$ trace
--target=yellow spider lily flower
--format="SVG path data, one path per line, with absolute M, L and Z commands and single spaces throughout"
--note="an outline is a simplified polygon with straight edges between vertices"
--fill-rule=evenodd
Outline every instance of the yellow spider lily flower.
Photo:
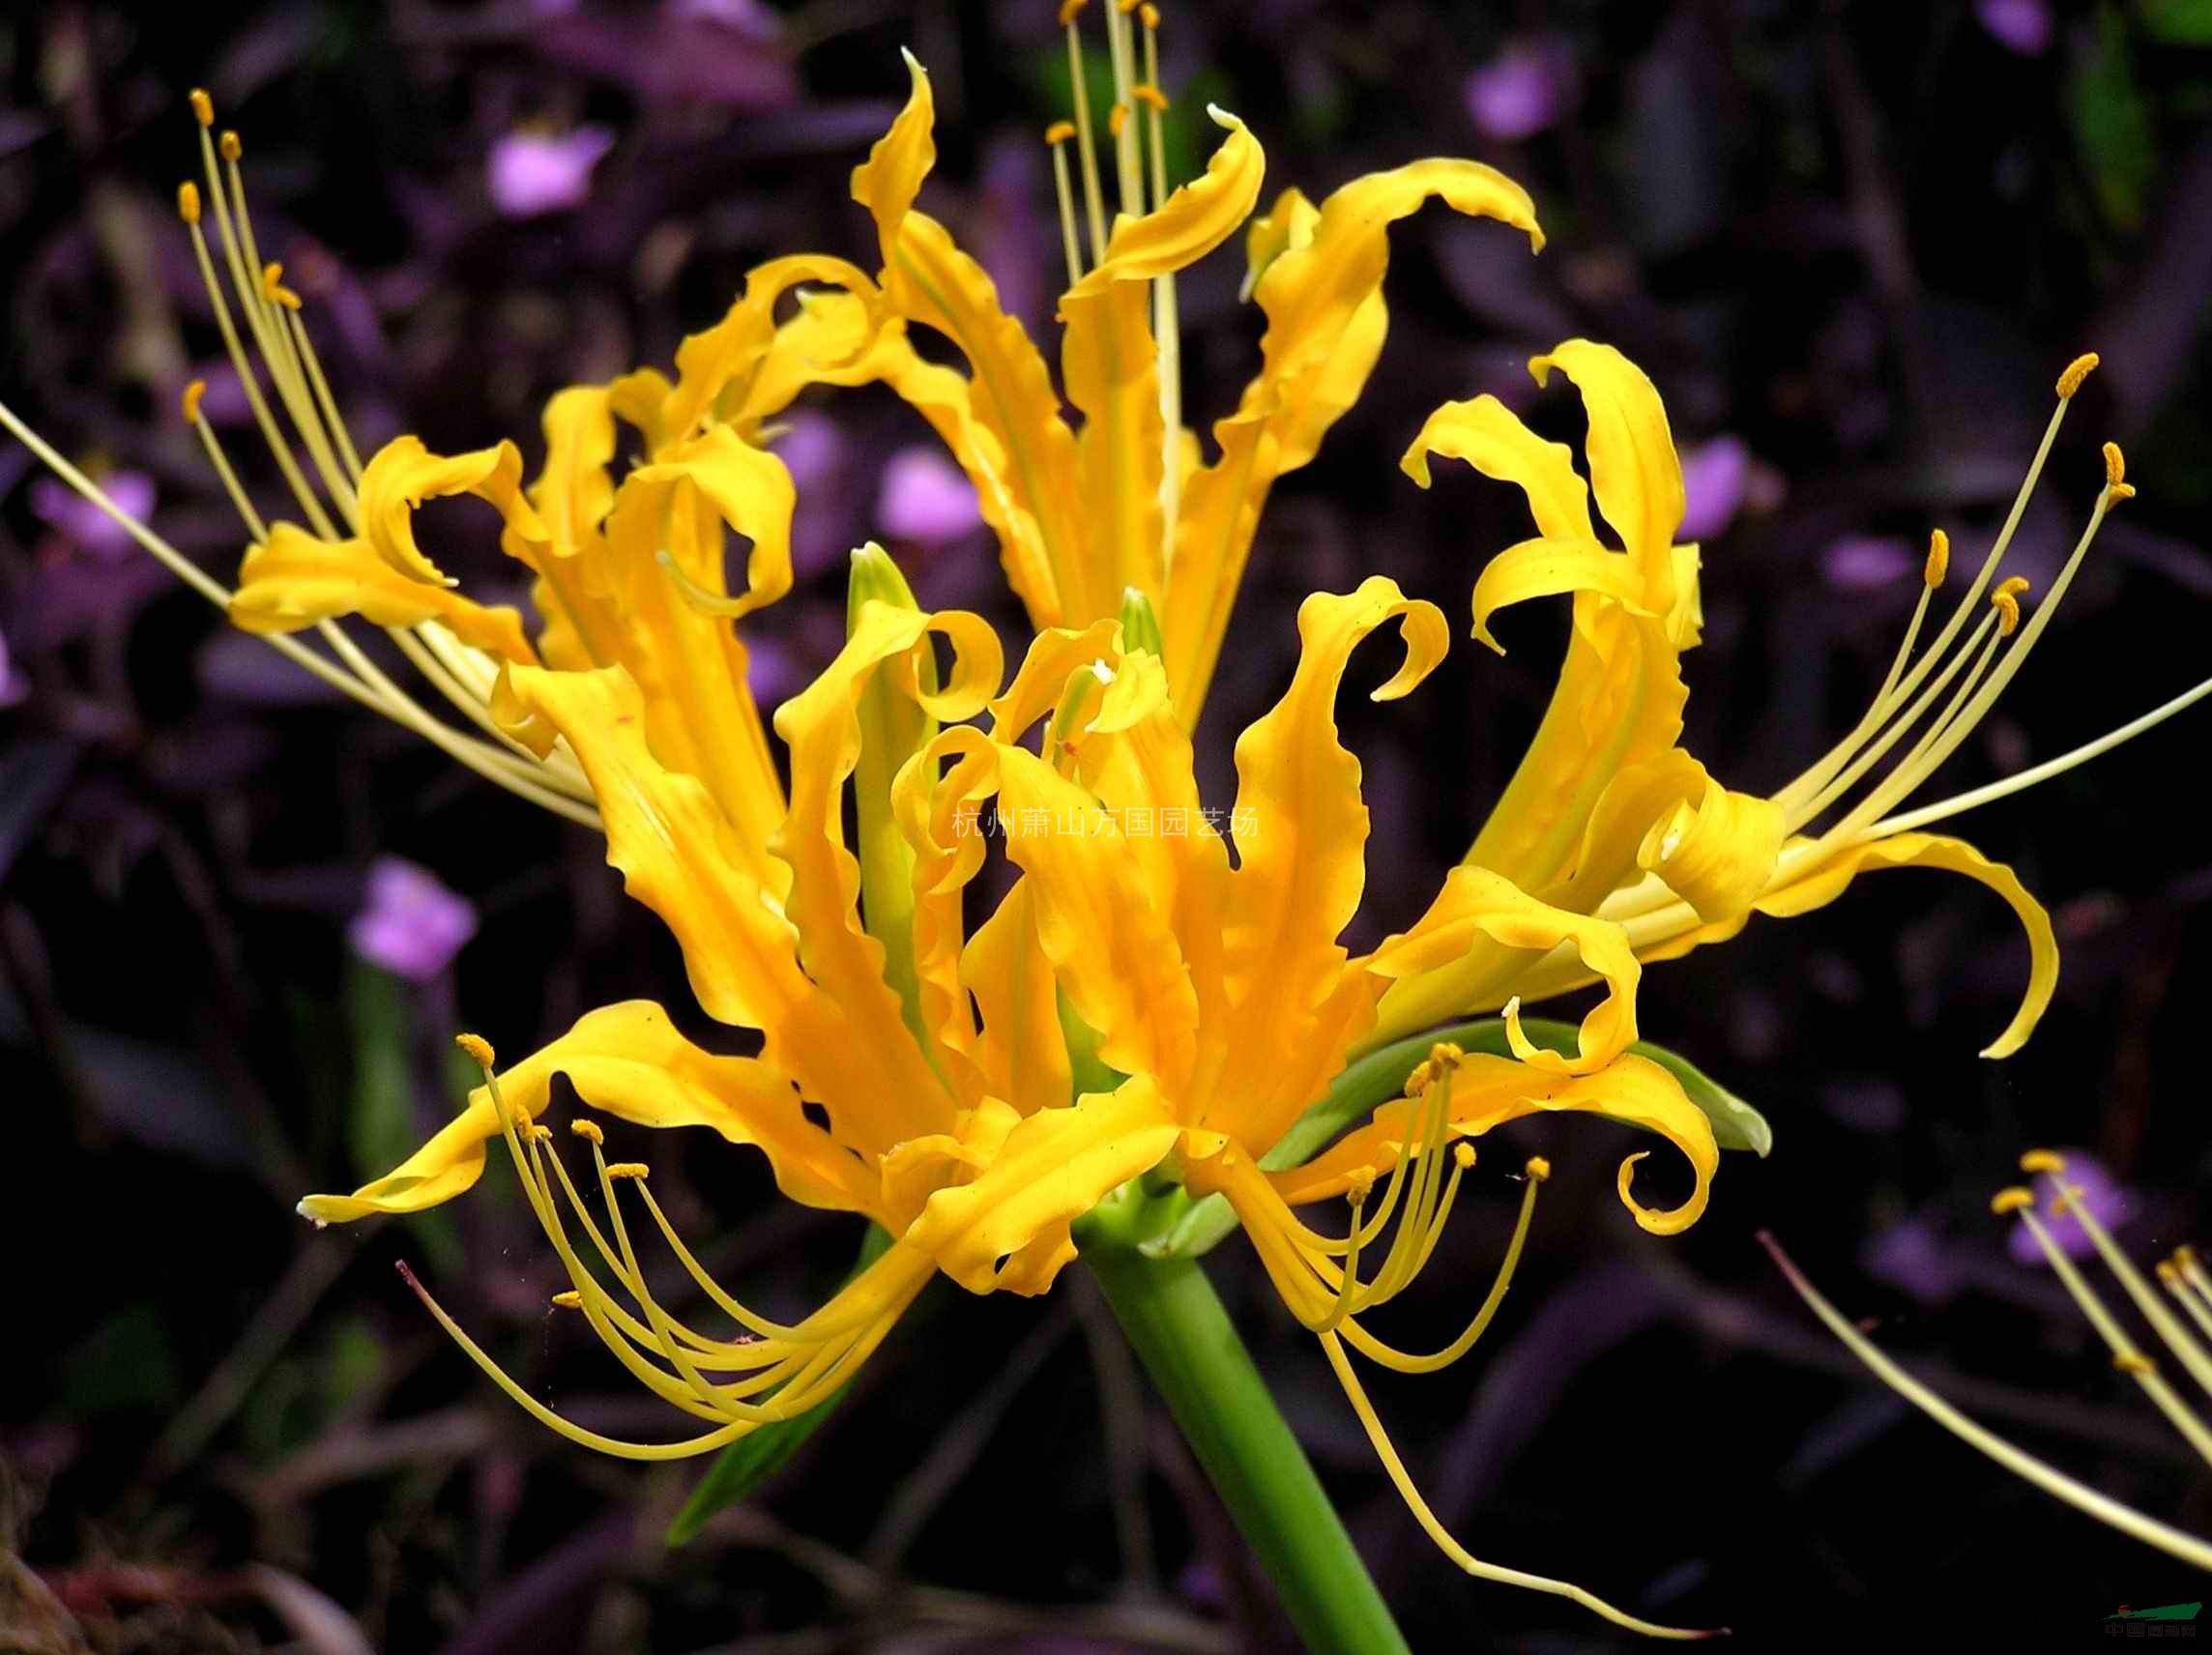
M 1984 788 L 1907 808 L 1930 776 L 1971 736 L 2042 637 L 2111 508 L 2132 495 L 2117 446 L 2105 445 L 2105 479 L 2085 529 L 2045 598 L 2023 622 L 2024 578 L 1995 578 L 2074 395 L 2097 362 L 2084 356 L 2059 378 L 2055 412 L 2002 529 L 1934 641 L 1915 651 L 1949 570 L 1949 539 L 1935 534 L 1920 599 L 1889 672 L 1863 717 L 1839 743 L 1770 798 L 1730 791 L 1681 747 L 1682 653 L 1698 642 L 1699 548 L 1674 544 L 1684 504 L 1680 468 L 1658 392 L 1639 369 L 1612 348 L 1577 338 L 1529 363 L 1540 385 L 1556 367 L 1579 390 L 1588 419 L 1586 484 L 1565 445 L 1541 440 L 1492 395 L 1436 410 L 1405 455 L 1404 470 L 1428 487 L 1433 456 L 1449 456 L 1524 489 L 1539 535 L 1499 554 L 1483 568 L 1473 591 L 1473 636 L 1497 650 L 1490 624 L 1499 609 L 1533 598 L 1572 594 L 1572 630 L 1553 701 L 1509 786 L 1466 857 L 1551 905 L 1618 923 L 1639 961 L 1664 961 L 1737 934 L 1754 914 L 1788 917 L 1825 906 L 1865 871 L 1920 866 L 1960 873 L 1996 891 L 2022 919 L 2031 949 L 2030 978 L 2019 1011 L 1983 1055 L 1999 1059 L 2020 1049 L 2050 1002 L 2058 968 L 2049 915 L 2012 872 L 1958 838 L 1921 831 L 1932 824 L 2056 775 L 2164 721 L 2212 692 L 2211 679 L 2096 740 Z M 1551 996 L 1594 978 L 1587 960 L 1494 940 L 1396 987 L 1383 1002 L 1374 1040 L 1388 1040 L 1470 1011 Z M 1619 547 L 1600 542 L 1587 507 L 1591 492 Z
M 707 1451 L 810 1407 L 849 1377 L 935 1270 L 974 1292 L 1043 1292 L 1076 1253 L 1071 1225 L 1132 1179 L 1159 1168 L 1233 1204 L 1293 1313 L 1319 1334 L 1395 1481 L 1437 1541 L 1470 1572 L 1559 1592 L 1639 1627 L 1570 1585 L 1499 1569 L 1469 1554 L 1430 1516 L 1351 1370 L 1349 1351 L 1407 1372 L 1431 1371 L 1464 1355 L 1497 1309 L 1535 1200 L 1531 1176 L 1507 1263 L 1470 1332 L 1433 1354 L 1399 1350 L 1366 1325 L 1430 1261 L 1479 1137 L 1539 1111 L 1606 1115 L 1667 1137 L 1690 1162 L 1692 1193 L 1672 1211 L 1646 1210 L 1628 1194 L 1637 1155 L 1621 1166 L 1621 1194 L 1644 1228 L 1670 1234 L 1697 1218 L 1719 1158 L 1710 1124 L 1667 1070 L 1632 1053 L 1637 965 L 1619 926 L 1545 906 L 1485 869 L 1458 869 L 1422 921 L 1356 958 L 1336 941 L 1358 907 L 1368 828 L 1355 760 L 1339 742 L 1333 704 L 1352 651 L 1378 628 L 1399 626 L 1406 659 L 1378 699 L 1408 693 L 1445 653 L 1443 615 L 1376 576 L 1349 595 L 1315 595 L 1300 609 L 1301 663 L 1279 703 L 1242 736 L 1231 845 L 1207 823 L 1164 661 L 1112 620 L 1042 633 L 1003 691 L 996 637 L 978 617 L 866 598 L 837 660 L 775 714 L 792 774 L 789 805 L 766 845 L 780 877 L 760 874 L 736 822 L 705 784 L 654 753 L 644 692 L 624 664 L 570 671 L 510 663 L 494 703 L 509 730 L 569 749 L 594 786 L 613 864 L 678 938 L 699 1003 L 716 1020 L 761 1033 L 757 1057 L 713 1057 L 681 1037 L 660 1006 L 637 1001 L 594 1011 L 547 1048 L 487 1076 L 463 1114 L 393 1173 L 350 1194 L 308 1197 L 301 1210 L 322 1223 L 428 1207 L 472 1186 L 495 1139 L 505 1142 L 589 1324 L 640 1381 L 707 1426 L 682 1442 L 614 1442 L 566 1422 L 452 1330 L 513 1397 L 559 1431 L 606 1451 L 650 1460 Z M 867 1215 L 894 1238 L 880 1260 L 807 1319 L 771 1324 L 706 1277 L 653 1200 L 641 1163 L 608 1163 L 597 1124 L 579 1119 L 607 1212 L 594 1219 L 540 1121 L 559 1072 L 591 1109 L 646 1126 L 703 1125 L 764 1153 L 792 1200 Z M 1529 949 L 1569 948 L 1608 984 L 1571 1054 L 1535 1049 L 1512 1020 L 1514 1056 L 1435 1052 L 1402 1099 L 1302 1166 L 1264 1172 L 1260 1161 L 1327 1087 L 1392 984 L 1494 937 Z M 846 841 L 847 788 L 880 777 L 908 855 L 903 913 L 914 992 L 908 1004 L 877 930 L 868 870 Z M 652 1295 L 624 1210 L 632 1202 L 738 1332 L 715 1336 L 679 1321 Z M 964 892 L 990 856 L 989 804 L 1018 879 L 972 937 L 963 926 Z M 1293 1209 L 1343 1196 L 1352 1204 L 1348 1235 L 1317 1232 Z M 886 692 L 922 721 L 884 715 Z M 1062 1010 L 1095 1038 L 1078 1050 Z M 896 775 L 869 749 L 889 742 Z

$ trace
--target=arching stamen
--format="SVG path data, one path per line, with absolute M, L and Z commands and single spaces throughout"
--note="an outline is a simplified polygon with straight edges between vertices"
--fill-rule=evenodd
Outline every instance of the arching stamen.
M 2091 1287 L 2058 1246 L 2034 1211 L 2032 1192 L 2021 1186 L 2000 1191 L 1991 1204 L 1994 1213 L 2017 1215 L 2059 1281 L 2110 1350 L 2115 1368 L 2131 1377 L 2180 1434 L 2208 1463 L 2212 1463 L 2212 1435 L 2135 1344 Z
M 1355 1325 L 1347 1329 L 1344 1337 L 1356 1350 L 1381 1365 L 1405 1374 L 1425 1374 L 1439 1371 L 1462 1359 L 1483 1336 L 1501 1305 L 1514 1275 L 1532 1221 L 1537 1193 L 1546 1177 L 1533 1175 L 1540 1164 L 1548 1176 L 1549 1167 L 1539 1159 L 1530 1162 L 1530 1176 L 1525 1180 L 1522 1200 L 1515 1227 L 1488 1295 L 1466 1329 L 1448 1345 L 1429 1355 L 1412 1355 L 1390 1347 Z M 1469 1160 L 1461 1166 L 1471 1164 L 1471 1148 Z M 1469 1149 L 1464 1143 L 1456 1147 Z
M 2156 1292 L 2119 1247 L 2078 1187 L 2064 1180 L 2064 1160 L 2049 1150 L 2034 1150 L 2022 1157 L 2022 1171 L 2047 1176 L 2061 1199 L 2069 1205 L 2080 1227 L 2143 1317 L 2206 1394 L 2212 1395 L 2212 1359 L 2184 1325 L 2168 1309 Z
M 1118 119 L 1110 114 L 1109 129 L 1115 142 L 1121 214 L 1132 217 L 1141 217 L 1145 210 L 1137 131 L 1125 119 L 1133 104 L 1132 89 L 1136 81 L 1128 15 L 1137 0 L 1113 0 L 1104 7 Z
M 1339 1380 L 1399 1495 L 1432 1541 L 1462 1570 L 1479 1579 L 1570 1599 L 1618 1626 L 1651 1637 L 1678 1640 L 1703 1639 L 1714 1632 L 1666 1627 L 1631 1615 L 1569 1582 L 1486 1562 L 1474 1556 L 1445 1530 L 1417 1490 L 1352 1368 L 1341 1339 L 1334 1333 L 1324 1335 L 1321 1341 Z
M 1084 275 L 1065 145 L 1077 133 L 1073 122 L 1060 121 L 1047 128 L 1045 139 L 1051 154 L 1064 255 L 1070 287 L 1074 286 Z
M 1179 319 L 1176 276 L 1171 272 L 1155 278 L 1152 285 L 1154 334 L 1164 449 L 1160 489 L 1163 526 L 1162 568 L 1172 570 L 1179 502 L 1179 454 L 1182 424 L 1179 352 Z M 1163 208 L 1168 195 L 1165 162 L 1164 116 L 1169 106 L 1161 88 L 1158 46 L 1159 12 L 1147 0 L 1138 9 L 1144 32 L 1144 83 L 1132 89 L 1135 96 L 1147 108 L 1152 211 Z
M 1098 166 L 1081 38 L 1078 20 L 1088 0 L 1062 0 L 1059 15 L 1066 39 L 1073 120 L 1078 146 L 1092 264 L 1103 260 L 1107 238 Z
M 2180 1531 L 2075 1480 L 1976 1423 L 1900 1367 L 1875 1345 L 1803 1276 L 1770 1234 L 1761 1232 L 1759 1238 L 1806 1305 L 1878 1379 L 1948 1431 L 2005 1468 L 2090 1517 L 2200 1569 L 2212 1569 L 2212 1543 Z

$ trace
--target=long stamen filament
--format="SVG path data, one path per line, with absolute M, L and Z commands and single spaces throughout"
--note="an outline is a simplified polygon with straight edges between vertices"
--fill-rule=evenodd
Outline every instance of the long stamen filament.
M 1100 177 L 1078 17 L 1087 0 L 1063 0 L 1061 18 L 1066 37 L 1074 129 L 1078 145 L 1092 265 L 1103 260 L 1107 240 Z

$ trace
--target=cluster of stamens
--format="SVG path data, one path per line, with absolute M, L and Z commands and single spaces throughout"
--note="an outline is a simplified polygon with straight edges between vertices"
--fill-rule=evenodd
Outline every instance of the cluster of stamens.
M 204 182 L 181 183 L 175 195 L 220 336 L 260 436 L 305 523 L 317 537 L 330 541 L 361 532 L 360 490 L 364 468 L 304 321 L 302 297 L 283 282 L 283 265 L 263 259 L 247 206 L 239 133 L 215 131 L 215 110 L 207 93 L 195 89 L 189 100 L 197 126 Z M 562 746 L 542 761 L 500 732 L 487 711 L 498 663 L 435 622 L 383 629 L 411 666 L 481 733 L 474 737 L 432 715 L 333 621 L 315 628 L 332 653 L 326 656 L 284 635 L 267 636 L 268 644 L 340 692 L 406 727 L 490 781 L 582 824 L 599 824 L 588 785 L 572 756 Z M 2 404 L 0 422 L 69 484 L 202 596 L 227 609 L 232 594 L 110 497 Z M 206 382 L 194 379 L 182 393 L 181 408 L 253 543 L 267 542 L 269 530 L 205 413 Z M 286 431 L 286 421 L 307 457 L 304 467 Z M 204 225 L 211 216 L 217 232 L 212 247 Z
M 712 1451 L 760 1426 L 800 1414 L 842 1385 L 888 1331 L 921 1280 L 903 1260 L 883 1262 L 848 1289 L 847 1295 L 795 1325 L 761 1317 L 726 1292 L 683 1241 L 649 1187 L 646 1163 L 607 1160 L 604 1130 L 594 1120 L 573 1119 L 569 1131 L 588 1147 L 607 1227 L 603 1231 L 553 1146 L 554 1131 L 509 1107 L 494 1072 L 491 1047 L 476 1035 L 455 1040 L 480 1065 L 528 1204 L 568 1275 L 570 1287 L 551 1296 L 555 1307 L 578 1312 L 626 1370 L 656 1396 L 713 1427 L 702 1434 L 672 1443 L 644 1443 L 606 1437 L 560 1416 L 511 1378 L 463 1331 L 402 1263 L 399 1272 L 442 1326 L 507 1394 L 546 1425 L 573 1440 L 604 1452 L 639 1460 L 676 1459 Z M 709 1337 L 673 1316 L 653 1292 L 626 1222 L 620 1189 L 629 1187 L 687 1277 L 740 1330 L 730 1338 Z M 590 1264 L 570 1237 L 572 1219 L 597 1262 Z

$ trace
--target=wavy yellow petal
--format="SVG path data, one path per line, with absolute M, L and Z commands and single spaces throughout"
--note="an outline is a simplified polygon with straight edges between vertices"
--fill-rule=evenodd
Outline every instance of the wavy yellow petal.
M 1187 727 L 1194 724 L 1214 667 L 1264 502 L 1275 479 L 1309 463 L 1329 426 L 1357 399 L 1379 356 L 1388 324 L 1381 290 L 1388 263 L 1388 228 L 1434 198 L 1463 214 L 1495 218 L 1524 229 L 1537 248 L 1543 242 L 1528 193 L 1498 171 L 1470 160 L 1430 160 L 1354 180 L 1327 197 L 1308 230 L 1295 204 L 1277 203 L 1286 233 L 1252 289 L 1269 324 L 1262 344 L 1263 366 L 1233 414 L 1213 426 L 1219 457 L 1191 478 L 1183 495 L 1163 618 L 1170 678 Z
M 1146 1077 L 1133 1077 L 1112 1093 L 1087 1095 L 1070 1108 L 1041 1110 L 1015 1124 L 988 1165 L 972 1181 L 939 1190 L 901 1239 L 934 1259 L 939 1268 L 973 1292 L 1041 1293 L 1075 1254 L 1069 1225 L 1121 1184 L 1155 1166 L 1173 1147 L 1179 1133 L 1156 1087 Z
M 1252 1143 L 1267 1142 L 1309 1102 L 1313 1072 L 1295 1060 L 1309 1056 L 1329 1071 L 1343 1060 L 1339 1037 L 1363 1017 L 1358 1002 L 1373 992 L 1368 985 L 1347 986 L 1347 952 L 1336 941 L 1356 912 L 1363 886 L 1369 814 L 1359 796 L 1360 765 L 1339 740 L 1334 705 L 1352 651 L 1377 628 L 1397 621 L 1406 651 L 1400 668 L 1372 697 L 1382 701 L 1406 694 L 1435 667 L 1449 648 L 1448 626 L 1433 603 L 1407 598 L 1387 577 L 1372 576 L 1351 595 L 1313 594 L 1298 609 L 1301 656 L 1291 684 L 1275 707 L 1245 730 L 1235 746 L 1239 787 L 1232 821 L 1239 862 L 1223 904 L 1223 975 L 1230 1015 L 1209 1037 L 1200 1095 L 1207 1123 Z M 1275 1055 L 1268 1065 L 1249 1061 L 1256 1051 Z
M 759 1059 L 710 1055 L 679 1034 L 661 1005 L 634 1000 L 589 1011 L 564 1035 L 499 1074 L 501 1092 L 509 1110 L 533 1121 L 547 1109 L 555 1075 L 567 1076 L 587 1107 L 648 1127 L 707 1126 L 732 1144 L 756 1146 L 768 1156 L 783 1194 L 807 1205 L 874 1213 L 874 1181 L 830 1135 L 804 1118 L 792 1080 Z M 483 1170 L 487 1144 L 503 1130 L 488 1087 L 473 1089 L 467 1109 L 398 1168 L 348 1196 L 310 1196 L 301 1205 L 304 1214 L 327 1222 L 345 1222 L 377 1213 L 420 1211 L 473 1187 Z
M 1443 403 L 1432 413 L 1401 460 L 1401 469 L 1424 490 L 1432 485 L 1430 458 L 1439 455 L 1463 461 L 1484 476 L 1520 486 L 1525 492 L 1539 532 L 1548 540 L 1575 543 L 1596 540 L 1588 509 L 1588 486 L 1574 467 L 1572 450 L 1566 444 L 1542 440 L 1493 395 L 1485 394 L 1470 400 Z
M 434 455 L 416 436 L 400 435 L 371 456 L 359 485 L 360 533 L 380 559 L 401 574 L 425 583 L 451 585 L 451 581 L 418 546 L 413 531 L 413 513 L 425 500 L 468 494 L 483 500 L 499 511 L 509 530 L 527 540 L 543 543 L 545 529 L 521 492 L 521 454 L 512 443 L 504 441 L 488 449 L 452 456 Z
M 241 563 L 238 587 L 227 605 L 232 621 L 244 630 L 262 634 L 294 632 L 322 621 L 355 614 L 380 626 L 402 627 L 436 620 L 466 643 L 509 662 L 533 663 L 537 659 L 524 634 L 519 614 L 510 607 L 479 605 L 448 586 L 426 584 L 397 572 L 359 538 L 327 541 L 288 522 L 272 524 L 267 541 L 250 547 Z
M 1681 471 L 1663 404 L 1648 376 L 1615 348 L 1585 339 L 1572 339 L 1529 363 L 1530 372 L 1542 386 L 1555 366 L 1580 391 L 1589 423 L 1585 448 L 1599 509 L 1644 576 L 1644 607 L 1665 616 L 1674 605 L 1674 537 L 1684 516 L 1685 499 Z
M 1523 541 L 1498 554 L 1483 569 L 1472 590 L 1473 636 L 1500 654 L 1506 653 L 1489 629 L 1489 621 L 1499 610 L 1529 599 L 1585 592 L 1618 603 L 1632 615 L 1649 617 L 1639 601 L 1644 589 L 1642 576 L 1628 558 L 1594 541 L 1567 541 L 1540 538 Z
M 602 530 L 616 494 L 611 468 L 617 446 L 612 392 L 604 386 L 578 386 L 565 389 L 549 399 L 541 422 L 546 445 L 545 464 L 529 494 L 549 537 L 543 552 L 511 535 L 503 542 L 509 553 L 537 570 L 534 599 L 544 623 L 538 645 L 548 664 L 564 670 L 582 670 L 609 664 L 619 657 L 620 619 L 608 609 Z

